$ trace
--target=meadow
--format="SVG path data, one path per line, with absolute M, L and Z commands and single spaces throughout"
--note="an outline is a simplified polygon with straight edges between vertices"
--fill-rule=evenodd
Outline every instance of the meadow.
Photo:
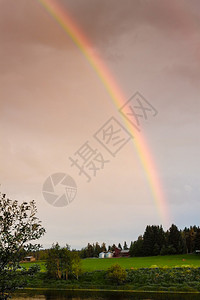
M 136 268 L 165 267 L 171 268 L 176 267 L 190 267 L 200 267 L 200 255 L 197 255 L 189 254 L 187 255 L 173 255 L 163 256 L 141 257 L 121 258 L 99 259 L 92 258 L 90 259 L 83 259 L 82 262 L 82 267 L 84 271 L 106 270 L 112 265 L 117 263 L 118 264 L 126 269 Z
M 112 265 L 117 263 L 126 269 L 137 268 L 135 269 L 142 268 L 147 268 L 156 267 L 161 268 L 166 267 L 170 268 L 179 267 L 200 267 L 200 255 L 190 254 L 186 254 L 182 255 L 172 255 L 162 256 L 142 257 L 120 258 L 109 258 L 105 259 L 91 258 L 81 259 L 83 272 L 90 272 L 98 270 L 106 270 Z M 45 267 L 45 261 L 38 261 L 34 262 L 29 262 L 19 264 L 27 268 L 34 264 L 39 264 L 42 272 L 45 272 L 46 268 Z

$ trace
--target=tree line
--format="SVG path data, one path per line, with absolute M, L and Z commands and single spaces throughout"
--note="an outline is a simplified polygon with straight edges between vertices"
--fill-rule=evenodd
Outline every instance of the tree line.
M 76 251 L 79 255 L 81 259 L 82 258 L 99 257 L 99 253 L 109 251 L 113 252 L 116 247 L 125 250 L 130 249 L 130 256 L 153 256 L 160 255 L 179 254 L 183 254 L 192 253 L 196 250 L 200 250 L 200 227 L 194 226 L 186 227 L 180 231 L 176 225 L 172 224 L 170 228 L 165 232 L 162 226 L 152 225 L 153 226 L 147 225 L 143 235 L 140 235 L 136 241 L 132 241 L 129 246 L 125 240 L 122 247 L 121 243 L 110 245 L 107 247 L 105 242 L 99 244 L 98 242 L 94 243 L 88 243 L 87 246 L 79 250 L 72 249 L 72 251 Z M 29 255 L 33 255 L 37 260 L 46 260 L 49 254 L 49 249 L 43 249 L 33 252 L 29 252 Z
M 94 243 L 88 243 L 86 247 L 85 247 L 80 250 L 73 249 L 70 251 L 74 252 L 77 252 L 81 258 L 99 257 L 99 253 L 104 252 L 110 251 L 114 251 L 116 247 L 120 249 L 124 249 L 125 250 L 129 249 L 127 244 L 125 240 L 123 247 L 122 247 L 120 243 L 116 246 L 115 244 L 107 246 L 106 248 L 106 243 L 103 242 L 101 245 L 98 242 Z M 32 252 L 28 252 L 27 255 L 31 255 L 35 257 L 37 261 L 38 260 L 46 260 L 49 255 L 49 253 L 50 249 L 40 249 L 40 250 Z M 66 246 L 70 248 L 70 246 L 68 245 Z
M 196 250 L 200 250 L 200 227 L 194 226 L 186 227 L 180 231 L 176 225 L 172 224 L 170 228 L 166 231 L 163 230 L 162 226 L 152 225 L 153 226 L 147 225 L 143 235 L 140 235 L 136 241 L 132 241 L 129 246 L 129 248 L 125 240 L 122 247 L 120 243 L 116 244 L 106 247 L 106 243 L 102 242 L 101 246 L 98 242 L 94 243 L 88 243 L 88 245 L 80 250 L 71 250 L 77 252 L 81 258 L 98 257 L 100 252 L 109 251 L 114 251 L 116 247 L 120 249 L 130 250 L 130 256 L 151 256 L 160 255 L 179 254 L 183 254 L 192 253 Z M 46 260 L 49 253 L 49 249 L 44 249 L 37 251 L 28 254 L 34 255 L 34 257 L 39 260 Z
M 160 255 L 179 254 L 183 254 L 192 253 L 196 250 L 200 250 L 200 228 L 196 226 L 190 226 L 190 228 L 185 227 L 184 230 L 179 230 L 176 225 L 172 224 L 170 228 L 165 232 L 161 226 L 157 226 L 155 225 L 151 226 L 147 226 L 143 235 L 138 237 L 137 241 L 131 242 L 130 249 L 130 256 L 151 256 Z
M 195 226 L 185 227 L 184 230 L 179 230 L 176 225 L 172 224 L 170 228 L 165 232 L 162 226 L 152 225 L 153 226 L 147 225 L 143 235 L 140 235 L 136 241 L 131 241 L 129 248 L 125 240 L 123 248 L 119 242 L 117 246 L 114 244 L 111 246 L 106 247 L 105 243 L 100 244 L 97 242 L 92 244 L 88 243 L 86 247 L 81 249 L 79 252 L 81 258 L 98 257 L 100 252 L 107 251 L 114 251 L 116 247 L 125 250 L 130 249 L 130 256 L 153 256 L 160 255 L 179 254 L 183 254 L 192 253 L 196 250 L 200 250 L 200 227 Z

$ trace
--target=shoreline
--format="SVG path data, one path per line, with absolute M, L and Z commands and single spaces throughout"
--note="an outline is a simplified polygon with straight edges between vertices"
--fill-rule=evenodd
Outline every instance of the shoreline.
M 159 290 L 161 291 L 155 290 L 138 290 L 120 289 L 98 289 L 84 288 L 86 289 L 80 288 L 59 288 L 61 289 L 55 288 L 22 288 L 24 289 L 19 289 L 16 291 L 17 293 L 20 291 L 29 291 L 33 290 L 38 291 L 74 291 L 93 292 L 107 292 L 126 293 L 152 293 L 169 294 L 167 293 L 174 294 L 200 294 L 200 292 L 196 291 L 191 292 L 189 291 L 165 291 Z

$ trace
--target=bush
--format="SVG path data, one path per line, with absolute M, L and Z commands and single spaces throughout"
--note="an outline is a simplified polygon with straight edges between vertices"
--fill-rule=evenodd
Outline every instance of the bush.
M 119 265 L 120 264 L 116 264 L 114 265 L 113 265 L 108 269 L 106 274 L 106 278 L 113 283 L 117 284 L 121 284 L 126 280 L 127 276 L 126 270 Z
M 33 264 L 35 265 L 30 266 L 28 270 L 28 273 L 31 275 L 33 275 L 39 272 L 40 272 L 40 266 L 37 264 Z

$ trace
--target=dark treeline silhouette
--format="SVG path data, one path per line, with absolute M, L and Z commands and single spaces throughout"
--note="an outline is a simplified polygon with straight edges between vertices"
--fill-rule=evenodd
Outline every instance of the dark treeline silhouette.
M 117 245 L 114 244 L 111 246 L 106 247 L 106 243 L 99 244 L 98 242 L 90 244 L 90 243 L 84 248 L 77 250 L 81 258 L 98 257 L 100 252 L 110 251 L 114 251 L 116 247 L 120 249 L 130 250 L 130 256 L 154 256 L 158 255 L 179 254 L 183 254 L 192 253 L 200 249 L 200 227 L 195 226 L 185 227 L 184 230 L 179 230 L 176 225 L 172 224 L 168 231 L 163 230 L 162 226 L 152 225 L 153 226 L 148 225 L 145 230 L 144 234 L 139 236 L 136 241 L 132 241 L 129 248 L 125 240 L 122 248 L 120 243 Z M 46 260 L 48 253 L 49 249 L 45 249 L 29 253 L 29 255 L 33 255 L 37 260 Z M 75 249 L 70 251 L 76 251 Z
M 143 235 L 138 237 L 137 241 L 131 242 L 130 249 L 130 256 L 153 256 L 158 255 L 179 254 L 192 253 L 196 250 L 200 250 L 200 228 L 196 226 L 190 226 L 190 228 L 186 228 L 186 226 L 184 230 L 179 230 L 176 225 L 172 224 L 172 226 L 165 232 L 161 226 L 147 226 Z

